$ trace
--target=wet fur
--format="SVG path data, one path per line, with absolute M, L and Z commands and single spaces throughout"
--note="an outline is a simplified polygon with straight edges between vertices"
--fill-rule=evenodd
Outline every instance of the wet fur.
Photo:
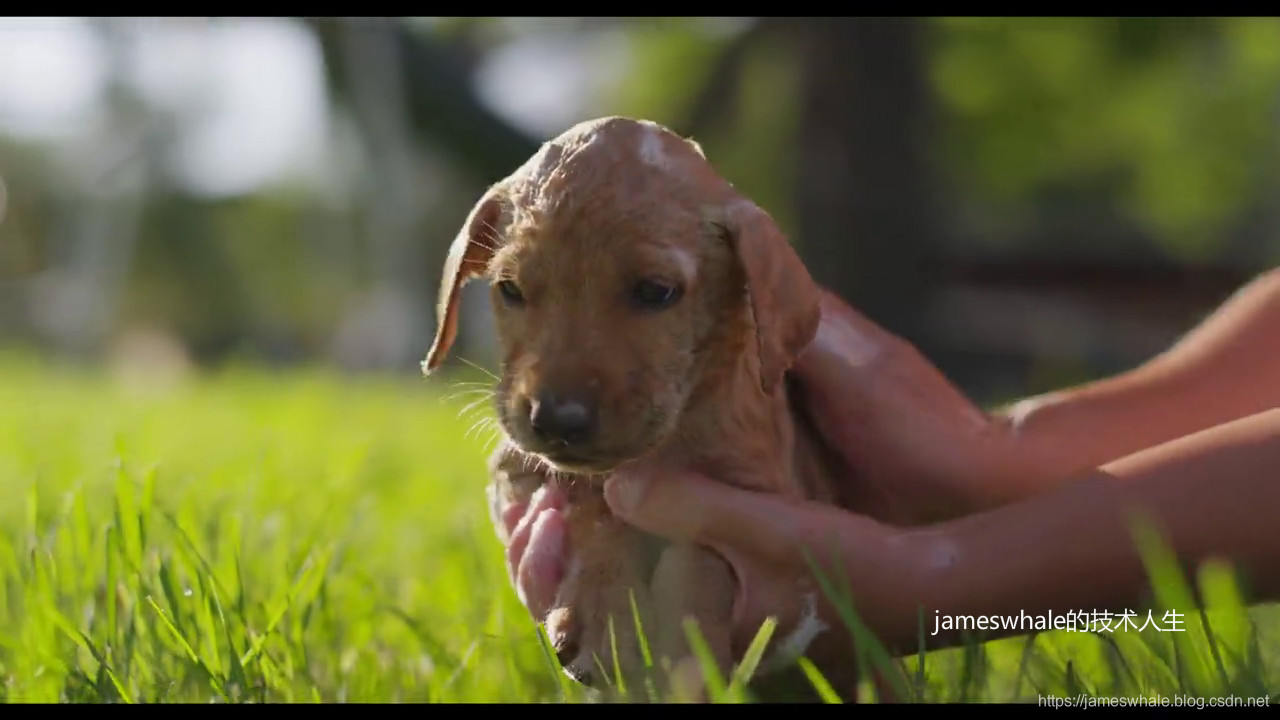
M 545 626 L 558 651 L 580 648 L 565 668 L 578 681 L 599 686 L 602 666 L 612 673 L 614 653 L 609 618 L 620 664 L 632 687 L 642 664 L 634 632 L 632 596 L 654 656 L 675 662 L 690 656 L 681 619 L 696 620 L 725 677 L 745 649 L 730 644 L 730 622 L 735 594 L 734 572 L 719 556 L 703 548 L 662 543 L 612 518 L 600 493 L 606 473 L 623 462 L 635 470 L 686 467 L 738 487 L 854 507 L 860 500 L 838 489 L 842 466 L 813 430 L 782 374 L 816 331 L 820 292 L 770 219 L 714 173 L 697 146 L 644 122 L 608 117 L 578 126 L 551 142 L 512 176 L 490 189 L 473 210 L 454 245 L 444 273 L 437 340 L 423 366 L 428 372 L 439 366 L 454 337 L 458 286 L 472 278 L 529 277 L 529 291 L 560 312 L 538 316 L 510 311 L 495 290 L 494 299 L 504 356 L 495 402 L 506 435 L 490 460 L 491 490 L 502 503 L 525 502 L 542 483 L 560 483 L 570 494 L 567 542 L 572 551 L 569 569 Z M 545 385 L 592 393 L 601 404 L 601 439 L 596 448 L 612 469 L 559 470 L 542 455 L 521 419 L 521 398 Z M 640 316 L 613 309 L 609 297 L 627 277 L 610 264 L 610 258 L 648 258 L 639 251 L 658 242 L 696 257 L 698 280 L 679 311 Z M 654 136 L 661 140 L 659 163 L 651 163 Z M 779 627 L 775 639 L 792 629 Z

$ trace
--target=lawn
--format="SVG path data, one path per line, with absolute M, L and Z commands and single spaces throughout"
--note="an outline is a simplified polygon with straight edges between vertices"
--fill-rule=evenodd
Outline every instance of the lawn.
M 556 702 L 590 699 L 560 675 L 509 585 L 484 501 L 484 460 L 491 436 L 475 423 L 489 408 L 466 409 L 476 389 L 455 380 L 348 380 L 321 371 L 278 374 L 240 368 L 178 384 L 148 388 L 124 384 L 91 372 L 49 369 L 29 359 L 0 359 L 0 658 L 0 700 L 11 702 Z M 1241 610 L 1228 579 L 1208 577 L 1210 637 L 1196 613 L 1187 615 L 1186 632 L 1117 632 L 1107 636 L 1061 631 L 976 645 L 905 662 L 923 701 L 1036 701 L 1038 694 L 1276 697 L 1280 690 L 1280 614 L 1272 607 Z M 1176 607 L 1177 582 L 1160 582 Z

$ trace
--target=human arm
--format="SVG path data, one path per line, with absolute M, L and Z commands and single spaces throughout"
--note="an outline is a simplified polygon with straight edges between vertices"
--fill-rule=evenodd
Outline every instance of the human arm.
M 1021 451 L 1046 466 L 1075 470 L 1092 467 L 1198 431 L 1280 406 L 1280 270 L 1271 270 L 1248 283 L 1172 347 L 1134 370 L 1070 389 L 1031 398 L 1011 406 L 1002 412 Z
M 953 517 L 1025 497 L 1114 459 L 1234 419 L 1280 405 L 1280 301 L 1280 270 L 1271 270 L 1248 284 L 1172 348 L 1132 371 L 1084 385 L 1028 399 L 992 413 L 982 412 L 909 343 L 883 330 L 832 294 L 822 298 L 823 319 L 816 338 L 794 368 L 816 426 L 853 469 L 854 479 L 884 494 L 900 496 L 922 508 L 937 506 L 936 517 Z
M 1241 419 L 1125 457 L 1053 490 L 983 512 L 924 528 L 895 528 L 830 507 L 742 491 L 693 475 L 610 479 L 605 493 L 615 513 L 632 524 L 671 539 L 702 543 L 716 549 L 733 564 L 745 589 L 735 619 L 736 631 L 748 640 L 767 615 L 794 624 L 804 611 L 805 593 L 795 591 L 810 575 L 803 549 L 808 548 L 825 567 L 844 573 L 853 590 L 855 608 L 874 634 L 893 650 L 909 653 L 917 648 L 919 610 L 926 615 L 1010 615 L 1141 609 L 1148 594 L 1147 574 L 1132 538 L 1132 510 L 1150 517 L 1187 570 L 1212 557 L 1230 561 L 1244 574 L 1251 601 L 1280 600 L 1280 537 L 1270 531 L 1273 510 L 1280 502 L 1280 409 Z M 959 642 L 956 633 L 933 635 L 927 622 L 926 639 L 931 648 Z M 820 603 L 822 622 L 835 629 L 842 625 L 832 605 Z
M 1249 602 L 1280 601 L 1280 536 L 1272 531 L 1273 511 L 1280 499 L 1280 410 L 1270 410 L 1183 437 L 1119 459 L 1051 492 L 919 532 L 917 541 L 936 552 L 939 543 L 952 543 L 956 551 L 951 567 L 934 568 L 936 607 L 954 614 L 1003 614 L 1142 609 L 1149 595 L 1148 579 L 1133 536 L 1135 513 L 1152 522 L 1177 559 L 1185 576 L 1192 578 L 1199 564 L 1212 559 L 1228 561 L 1241 573 Z

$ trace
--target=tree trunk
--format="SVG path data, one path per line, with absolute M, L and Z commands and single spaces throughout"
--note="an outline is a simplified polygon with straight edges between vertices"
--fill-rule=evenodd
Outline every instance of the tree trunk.
M 928 165 L 931 106 L 921 42 L 922 22 L 914 19 L 856 18 L 828 18 L 799 21 L 798 27 L 802 60 L 802 99 L 799 150 L 798 246 L 816 279 L 885 327 L 911 341 L 932 358 L 939 349 L 924 330 L 922 314 L 928 301 L 929 286 L 921 268 L 942 234 L 936 192 Z

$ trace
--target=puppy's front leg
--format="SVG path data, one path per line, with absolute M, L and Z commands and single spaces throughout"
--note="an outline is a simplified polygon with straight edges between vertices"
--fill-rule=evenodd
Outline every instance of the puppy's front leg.
M 615 671 L 621 671 L 629 695 L 643 687 L 644 662 L 636 620 L 647 635 L 654 626 L 648 580 L 657 555 L 648 537 L 611 516 L 598 483 L 583 479 L 572 480 L 550 475 L 542 463 L 507 442 L 496 450 L 490 461 L 490 484 L 491 509 L 496 518 L 502 506 L 513 502 L 528 503 L 536 489 L 549 482 L 559 483 L 568 496 L 565 511 L 567 568 L 554 602 L 543 621 L 554 652 L 567 674 L 581 684 L 596 688 L 616 682 Z
M 566 519 L 570 560 L 556 600 L 546 620 L 547 633 L 566 672 L 578 682 L 597 688 L 616 686 L 618 671 L 631 699 L 643 699 L 644 659 L 640 643 L 647 642 L 655 623 L 648 580 L 654 563 L 646 536 L 610 515 L 598 484 L 580 482 L 569 487 L 570 503 Z M 647 636 L 642 642 L 640 630 Z
M 673 672 L 671 689 L 684 698 L 697 701 L 708 701 L 703 672 L 686 634 L 685 621 L 692 619 L 711 653 L 720 676 L 727 682 L 734 662 L 731 638 L 731 623 L 737 583 L 731 568 L 720 556 L 700 546 L 678 544 L 668 546 L 661 554 L 653 576 L 651 589 L 656 615 L 661 624 L 659 636 L 659 656 L 671 663 Z

